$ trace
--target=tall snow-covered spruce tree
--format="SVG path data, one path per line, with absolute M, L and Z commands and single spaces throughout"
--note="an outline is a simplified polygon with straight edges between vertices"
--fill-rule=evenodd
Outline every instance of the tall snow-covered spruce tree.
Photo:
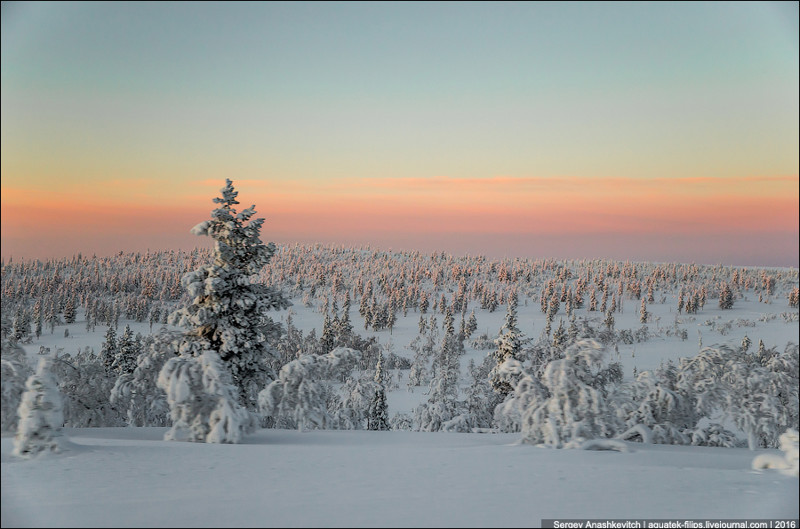
M 238 213 L 234 207 L 239 203 L 231 180 L 226 178 L 226 185 L 221 190 L 222 196 L 212 200 L 220 206 L 212 211 L 211 218 L 197 225 L 191 230 L 193 234 L 211 237 L 214 241 L 211 262 L 183 275 L 182 283 L 189 293 L 190 303 L 171 315 L 171 322 L 188 328 L 181 340 L 179 354 L 183 357 L 203 357 L 209 350 L 218 356 L 224 369 L 228 370 L 240 404 L 249 411 L 257 412 L 257 394 L 276 378 L 271 359 L 276 356 L 271 345 L 281 335 L 280 325 L 267 315 L 267 311 L 287 308 L 291 304 L 280 291 L 271 286 L 254 282 L 253 278 L 270 260 L 275 251 L 274 243 L 264 244 L 259 237 L 264 218 L 253 218 L 255 205 Z M 213 395 L 219 391 L 207 391 Z

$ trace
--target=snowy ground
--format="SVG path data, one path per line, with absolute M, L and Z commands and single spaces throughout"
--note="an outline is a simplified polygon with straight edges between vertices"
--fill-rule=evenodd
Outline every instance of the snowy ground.
M 517 434 L 467 434 L 406 432 L 262 430 L 238 446 L 168 442 L 161 440 L 166 428 L 101 428 L 64 431 L 72 443 L 64 453 L 27 462 L 11 456 L 12 438 L 2 438 L 2 526 L 93 527 L 323 527 L 468 527 L 535 527 L 545 518 L 798 518 L 798 480 L 773 470 L 753 471 L 750 466 L 755 453 L 744 449 L 628 444 L 629 452 L 546 449 L 517 444 Z
M 780 451 L 656 445 L 626 443 L 627 452 L 546 449 L 518 444 L 519 434 L 469 434 L 404 432 L 260 430 L 238 445 L 210 445 L 162 441 L 165 428 L 104 428 L 96 429 L 65 429 L 66 451 L 29 461 L 11 456 L 13 438 L 2 438 L 2 526 L 161 527 L 306 526 L 536 526 L 546 518 L 798 518 L 798 479 L 770 470 L 751 470 L 755 455 Z M 657 336 L 645 342 L 618 346 L 625 378 L 669 360 L 697 354 L 699 343 L 739 345 L 746 333 L 757 348 L 759 340 L 782 351 L 787 342 L 798 342 L 798 321 L 785 318 L 781 313 L 798 313 L 777 297 L 770 305 L 754 299 L 739 299 L 732 310 L 719 310 L 712 301 L 697 315 L 678 315 L 678 327 L 687 330 L 687 340 L 662 332 L 676 324 L 676 300 L 647 305 L 655 320 L 648 325 Z M 34 361 L 41 345 L 71 353 L 88 346 L 99 352 L 106 327 L 88 333 L 80 316 L 65 339 L 63 325 L 24 347 Z M 411 358 L 407 346 L 418 333 L 419 312 L 410 311 L 391 331 L 365 331 L 355 306 L 350 313 L 357 332 L 392 344 L 393 352 Z M 396 388 L 388 393 L 389 413 L 408 412 L 425 398 L 425 388 L 407 389 L 402 371 Z M 539 338 L 545 323 L 537 300 L 519 300 L 519 326 L 530 338 Z M 292 308 L 294 324 L 302 329 L 321 328 L 323 316 L 318 307 L 304 307 L 297 298 Z M 476 308 L 479 334 L 485 332 L 493 339 L 501 328 L 506 307 L 491 313 Z M 639 329 L 637 302 L 625 301 L 624 313 L 615 315 L 617 329 Z M 488 351 L 472 349 L 468 343 L 461 374 L 470 358 L 481 361 Z M 578 319 L 603 317 L 585 310 L 577 311 Z M 146 334 L 150 326 L 132 322 L 132 330 Z M 285 321 L 286 311 L 273 316 Z

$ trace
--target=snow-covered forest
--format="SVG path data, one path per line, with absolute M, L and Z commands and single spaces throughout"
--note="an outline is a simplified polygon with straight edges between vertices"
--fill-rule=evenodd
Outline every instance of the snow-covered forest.
M 619 450 L 648 445 L 678 445 L 752 451 L 753 466 L 797 476 L 798 382 L 798 269 L 678 263 L 504 259 L 323 245 L 276 245 L 262 241 L 263 222 L 253 208 L 241 209 L 232 183 L 228 181 L 210 217 L 192 230 L 213 240 L 213 249 L 120 254 L 109 257 L 79 255 L 45 262 L 13 259 L 2 263 L 2 428 L 5 443 L 13 438 L 13 455 L 3 459 L 3 506 L 6 510 L 9 462 L 24 461 L 42 452 L 68 453 L 69 434 L 95 428 L 137 428 L 170 441 L 241 444 L 268 431 L 381 430 L 414 442 L 408 433 L 498 434 L 527 446 Z

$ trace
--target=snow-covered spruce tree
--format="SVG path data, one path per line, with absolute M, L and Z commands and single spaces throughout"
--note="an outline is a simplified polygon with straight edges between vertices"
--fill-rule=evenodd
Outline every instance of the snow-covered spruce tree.
M 473 309 L 467 322 L 465 330 L 465 339 L 470 338 L 475 331 L 477 330 L 478 326 L 477 319 Z
M 212 211 L 211 218 L 193 227 L 192 233 L 211 237 L 215 242 L 212 254 L 212 262 L 184 275 L 182 282 L 191 300 L 187 306 L 170 315 L 172 323 L 189 328 L 180 347 L 181 355 L 202 356 L 207 351 L 215 351 L 231 374 L 242 404 L 251 411 L 257 410 L 257 393 L 273 380 L 275 375 L 271 360 L 275 355 L 272 345 L 280 336 L 280 324 L 273 321 L 266 313 L 271 310 L 286 309 L 290 304 L 280 291 L 271 286 L 252 282 L 252 278 L 269 262 L 275 251 L 274 243 L 264 244 L 259 237 L 264 218 L 253 219 L 255 205 L 237 213 L 234 207 L 239 203 L 236 199 L 238 192 L 234 190 L 231 180 L 227 178 L 226 185 L 221 190 L 222 196 L 212 200 L 220 206 Z
M 550 362 L 545 370 L 541 383 L 549 396 L 545 399 L 541 398 L 541 389 L 536 387 L 536 395 L 522 414 L 522 429 L 523 441 L 532 444 L 545 444 L 559 448 L 568 443 L 576 443 L 590 439 L 607 437 L 615 431 L 615 418 L 607 406 L 606 398 L 608 391 L 606 386 L 617 382 L 618 376 L 614 367 L 605 365 L 606 349 L 595 340 L 580 340 L 566 349 L 564 358 Z
M 389 430 L 388 417 L 388 406 L 386 398 L 386 391 L 383 370 L 383 355 L 381 350 L 379 353 L 374 379 L 375 385 L 374 395 L 369 407 L 368 423 L 367 430 Z
M 243 435 L 255 429 L 255 418 L 239 402 L 238 390 L 232 383 L 230 374 L 216 352 L 212 350 L 206 350 L 198 357 L 184 355 L 171 358 L 165 363 L 159 374 L 158 387 L 166 392 L 173 427 L 165 434 L 165 440 L 217 443 L 239 443 Z
M 59 442 L 60 432 L 63 424 L 62 401 L 54 378 L 49 368 L 51 362 L 50 358 L 41 358 L 35 373 L 28 378 L 19 408 L 18 413 L 20 419 L 14 442 L 13 454 L 22 457 L 34 456 L 42 452 L 60 452 Z
M 24 391 L 26 382 L 32 371 L 28 363 L 25 352 L 10 335 L 2 337 L 2 353 L 0 357 L 2 398 L 0 409 L 1 416 L 0 423 L 0 428 L 4 432 L 11 432 L 16 431 L 18 423 L 17 411 Z
M 76 310 L 74 294 L 68 297 L 63 310 L 65 324 L 71 324 L 75 323 L 76 315 Z
M 500 335 L 496 340 L 497 349 L 491 353 L 495 361 L 495 366 L 489 374 L 489 378 L 493 389 L 503 396 L 507 395 L 513 391 L 515 381 L 509 381 L 501 378 L 498 374 L 498 370 L 503 363 L 510 359 L 514 359 L 519 361 L 523 360 L 522 355 L 522 349 L 524 341 L 524 335 L 518 327 L 517 320 L 517 296 L 514 292 L 509 298 L 507 310 L 503 327 L 501 328 Z
M 722 282 L 719 287 L 719 307 L 722 309 L 732 309 L 734 304 L 734 297 L 733 292 L 730 286 L 727 282 Z
M 117 375 L 132 373 L 136 366 L 137 360 L 142 348 L 140 340 L 135 337 L 130 325 L 126 324 L 125 328 L 118 341 L 116 355 L 112 364 L 112 368 Z
M 283 366 L 280 370 L 278 378 L 259 393 L 258 400 L 261 413 L 266 417 L 271 417 L 277 426 L 283 428 L 296 428 L 301 431 L 316 428 L 326 428 L 332 419 L 328 411 L 328 398 L 331 391 L 329 381 L 340 376 L 338 370 L 351 368 L 361 355 L 357 350 L 339 347 L 324 355 L 305 354 Z
M 124 373 L 118 377 L 110 395 L 110 402 L 126 415 L 129 426 L 143 426 L 154 427 L 169 426 L 170 411 L 165 391 L 158 387 L 158 376 L 165 363 L 178 354 L 177 345 L 180 340 L 179 333 L 162 328 L 156 335 L 146 338 L 144 351 L 138 357 L 136 366 L 132 373 Z
M 30 318 L 24 306 L 18 305 L 12 323 L 12 335 L 14 340 L 18 342 L 23 342 L 30 341 L 31 328 L 30 323 Z
M 114 365 L 116 361 L 118 350 L 118 344 L 115 330 L 113 326 L 109 326 L 105 336 L 105 340 L 101 346 L 100 359 L 107 373 L 110 374 L 114 372 Z

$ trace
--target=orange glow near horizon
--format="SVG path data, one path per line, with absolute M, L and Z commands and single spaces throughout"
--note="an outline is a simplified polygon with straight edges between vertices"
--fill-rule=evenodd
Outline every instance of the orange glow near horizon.
M 258 216 L 266 219 L 262 236 L 265 241 L 336 241 L 392 244 L 398 240 L 425 248 L 444 235 L 540 237 L 563 236 L 649 236 L 656 239 L 721 234 L 730 236 L 772 233 L 798 233 L 798 177 L 766 177 L 733 179 L 529 178 L 496 177 L 482 180 L 441 177 L 379 180 L 349 179 L 321 182 L 234 180 L 234 186 L 239 192 L 240 210 L 255 203 Z M 93 245 L 115 243 L 114 249 L 163 249 L 172 243 L 184 248 L 207 243 L 188 234 L 190 228 L 208 217 L 222 183 L 205 180 L 197 183 L 181 195 L 159 197 L 144 183 L 114 185 L 113 192 L 94 197 L 84 192 L 33 192 L 19 188 L 3 188 L 2 203 L 3 256 L 26 256 L 14 248 L 31 248 L 20 243 L 36 239 L 43 252 L 60 248 L 59 241 L 86 241 L 84 253 L 91 253 Z M 59 257 L 45 254 L 30 257 Z

